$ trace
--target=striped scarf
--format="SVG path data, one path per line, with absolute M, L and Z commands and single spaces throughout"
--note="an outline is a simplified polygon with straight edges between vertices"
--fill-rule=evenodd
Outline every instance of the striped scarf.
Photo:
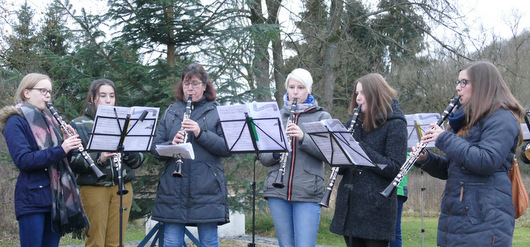
M 83 230 L 89 227 L 89 223 L 82 206 L 76 182 L 67 159 L 65 158 L 56 162 L 51 163 L 48 170 L 49 172 L 52 195 L 52 209 L 51 214 L 53 231 L 63 235 L 67 233 L 73 232 L 75 237 L 80 237 Z M 41 111 L 29 103 L 25 102 L 15 105 L 29 124 L 40 151 L 55 146 L 62 144 L 62 137 L 59 131 L 59 125 L 48 110 Z
M 318 104 L 315 98 L 310 94 L 309 94 L 307 98 L 304 102 L 298 102 L 296 106 L 295 113 L 297 114 L 303 112 L 309 108 L 318 106 Z M 284 96 L 284 108 L 289 111 L 292 109 L 290 109 L 292 104 L 292 103 L 289 99 L 287 92 Z

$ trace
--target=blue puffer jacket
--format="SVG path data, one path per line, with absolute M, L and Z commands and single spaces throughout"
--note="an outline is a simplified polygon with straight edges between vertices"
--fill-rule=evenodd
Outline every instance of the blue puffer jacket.
M 440 134 L 436 141 L 436 147 L 445 153 L 443 157 L 430 153 L 421 165 L 422 169 L 435 177 L 447 180 L 441 206 L 441 213 L 438 226 L 437 242 L 438 246 L 512 246 L 512 239 L 514 227 L 514 208 L 512 200 L 511 184 L 508 174 L 517 144 L 520 127 L 513 115 L 509 110 L 501 109 L 483 119 L 470 129 L 469 134 L 464 137 L 459 137 L 454 132 L 445 131 Z
M 192 103 L 192 110 L 190 118 L 198 123 L 201 129 L 201 133 L 197 138 L 192 134 L 188 133 L 188 140 L 192 144 L 195 156 L 195 160 L 183 159 L 182 171 L 183 177 L 177 178 L 171 176 L 176 167 L 176 158 L 160 157 L 156 150 L 156 145 L 161 144 L 170 145 L 175 135 L 181 128 L 186 102 L 180 101 L 169 106 L 158 125 L 151 152 L 159 159 L 166 161 L 166 166 L 161 176 L 152 213 L 152 218 L 157 221 L 193 225 L 200 223 L 214 223 L 223 224 L 229 222 L 229 214 L 227 196 L 227 184 L 221 157 L 229 156 L 229 152 L 224 140 L 219 118 L 216 108 L 217 103 L 213 101 L 208 101 L 204 99 Z
M 48 148 L 40 151 L 38 146 L 28 123 L 18 112 L 16 108 L 12 106 L 7 106 L 0 111 L 1 130 L 5 137 L 8 148 L 13 161 L 16 166 L 20 171 L 17 180 L 15 190 L 15 212 L 17 219 L 21 216 L 28 214 L 49 212 L 51 211 L 52 199 L 48 167 L 53 163 L 65 158 L 67 155 L 60 145 Z

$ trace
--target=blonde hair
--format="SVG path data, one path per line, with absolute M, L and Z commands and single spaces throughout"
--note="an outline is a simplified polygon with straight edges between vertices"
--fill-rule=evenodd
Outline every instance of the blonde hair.
M 298 81 L 306 86 L 307 89 L 310 89 L 312 87 L 313 81 L 312 77 L 309 71 L 306 70 L 301 68 L 297 68 L 292 71 L 287 77 L 285 83 L 285 87 L 287 90 L 289 81 L 291 79 Z
M 355 89 L 357 83 L 361 83 L 366 102 L 368 106 L 367 113 L 362 115 L 363 123 L 367 131 L 376 128 L 378 123 L 385 123 L 388 114 L 387 109 L 392 110 L 391 103 L 392 105 L 392 99 L 397 96 L 396 90 L 389 86 L 383 76 L 377 73 L 372 73 L 363 76 L 356 80 L 349 109 L 350 114 L 353 114 L 354 109 L 358 106 L 356 100 L 357 96 L 357 92 Z
M 38 73 L 30 73 L 23 77 L 17 89 L 14 99 L 14 103 L 17 104 L 23 101 L 25 101 L 24 90 L 27 89 L 32 89 L 39 82 L 43 80 L 47 80 L 51 81 L 50 77 L 46 75 Z

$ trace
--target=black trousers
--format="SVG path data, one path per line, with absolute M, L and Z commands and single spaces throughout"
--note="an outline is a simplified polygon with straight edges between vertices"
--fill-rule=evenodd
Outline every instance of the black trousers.
M 368 239 L 358 238 L 350 236 L 344 236 L 344 237 L 347 247 L 388 247 L 389 243 L 389 241 L 385 240 L 380 240 Z

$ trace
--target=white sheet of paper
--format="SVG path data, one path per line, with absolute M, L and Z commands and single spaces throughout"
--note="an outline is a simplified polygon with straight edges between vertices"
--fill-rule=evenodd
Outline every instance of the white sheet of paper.
M 168 157 L 172 157 L 176 158 L 179 154 L 182 158 L 189 159 L 194 159 L 195 157 L 193 149 L 191 143 L 182 143 L 184 144 L 174 145 L 156 145 L 156 149 L 159 155 Z
M 246 117 L 245 112 L 252 119 L 255 125 L 254 129 L 257 135 L 256 142 L 259 151 L 270 151 L 290 149 L 281 120 L 279 110 L 276 102 L 252 102 L 254 103 L 236 105 L 218 106 L 217 108 L 226 142 L 231 152 L 248 152 L 255 151 L 254 148 L 248 125 L 246 125 Z
M 415 115 L 414 113 L 416 125 L 416 129 L 419 133 L 420 130 L 422 132 L 417 134 L 419 135 L 420 139 L 424 132 L 428 130 L 429 128 L 428 126 L 433 123 L 436 123 L 440 117 L 440 113 L 416 113 Z M 431 148 L 435 147 L 435 142 L 431 142 L 427 144 L 426 148 Z
M 88 150 L 104 151 L 116 151 L 119 143 L 121 132 L 121 128 L 123 128 L 127 115 L 130 114 L 130 122 L 128 128 L 128 132 L 123 144 L 125 151 L 145 151 L 149 150 L 155 133 L 155 128 L 158 120 L 159 108 L 155 107 L 125 107 L 100 105 L 98 108 L 95 118 L 94 126 L 87 147 Z M 148 111 L 144 121 L 139 121 L 139 118 L 144 111 Z M 118 120 L 115 119 L 117 114 Z

